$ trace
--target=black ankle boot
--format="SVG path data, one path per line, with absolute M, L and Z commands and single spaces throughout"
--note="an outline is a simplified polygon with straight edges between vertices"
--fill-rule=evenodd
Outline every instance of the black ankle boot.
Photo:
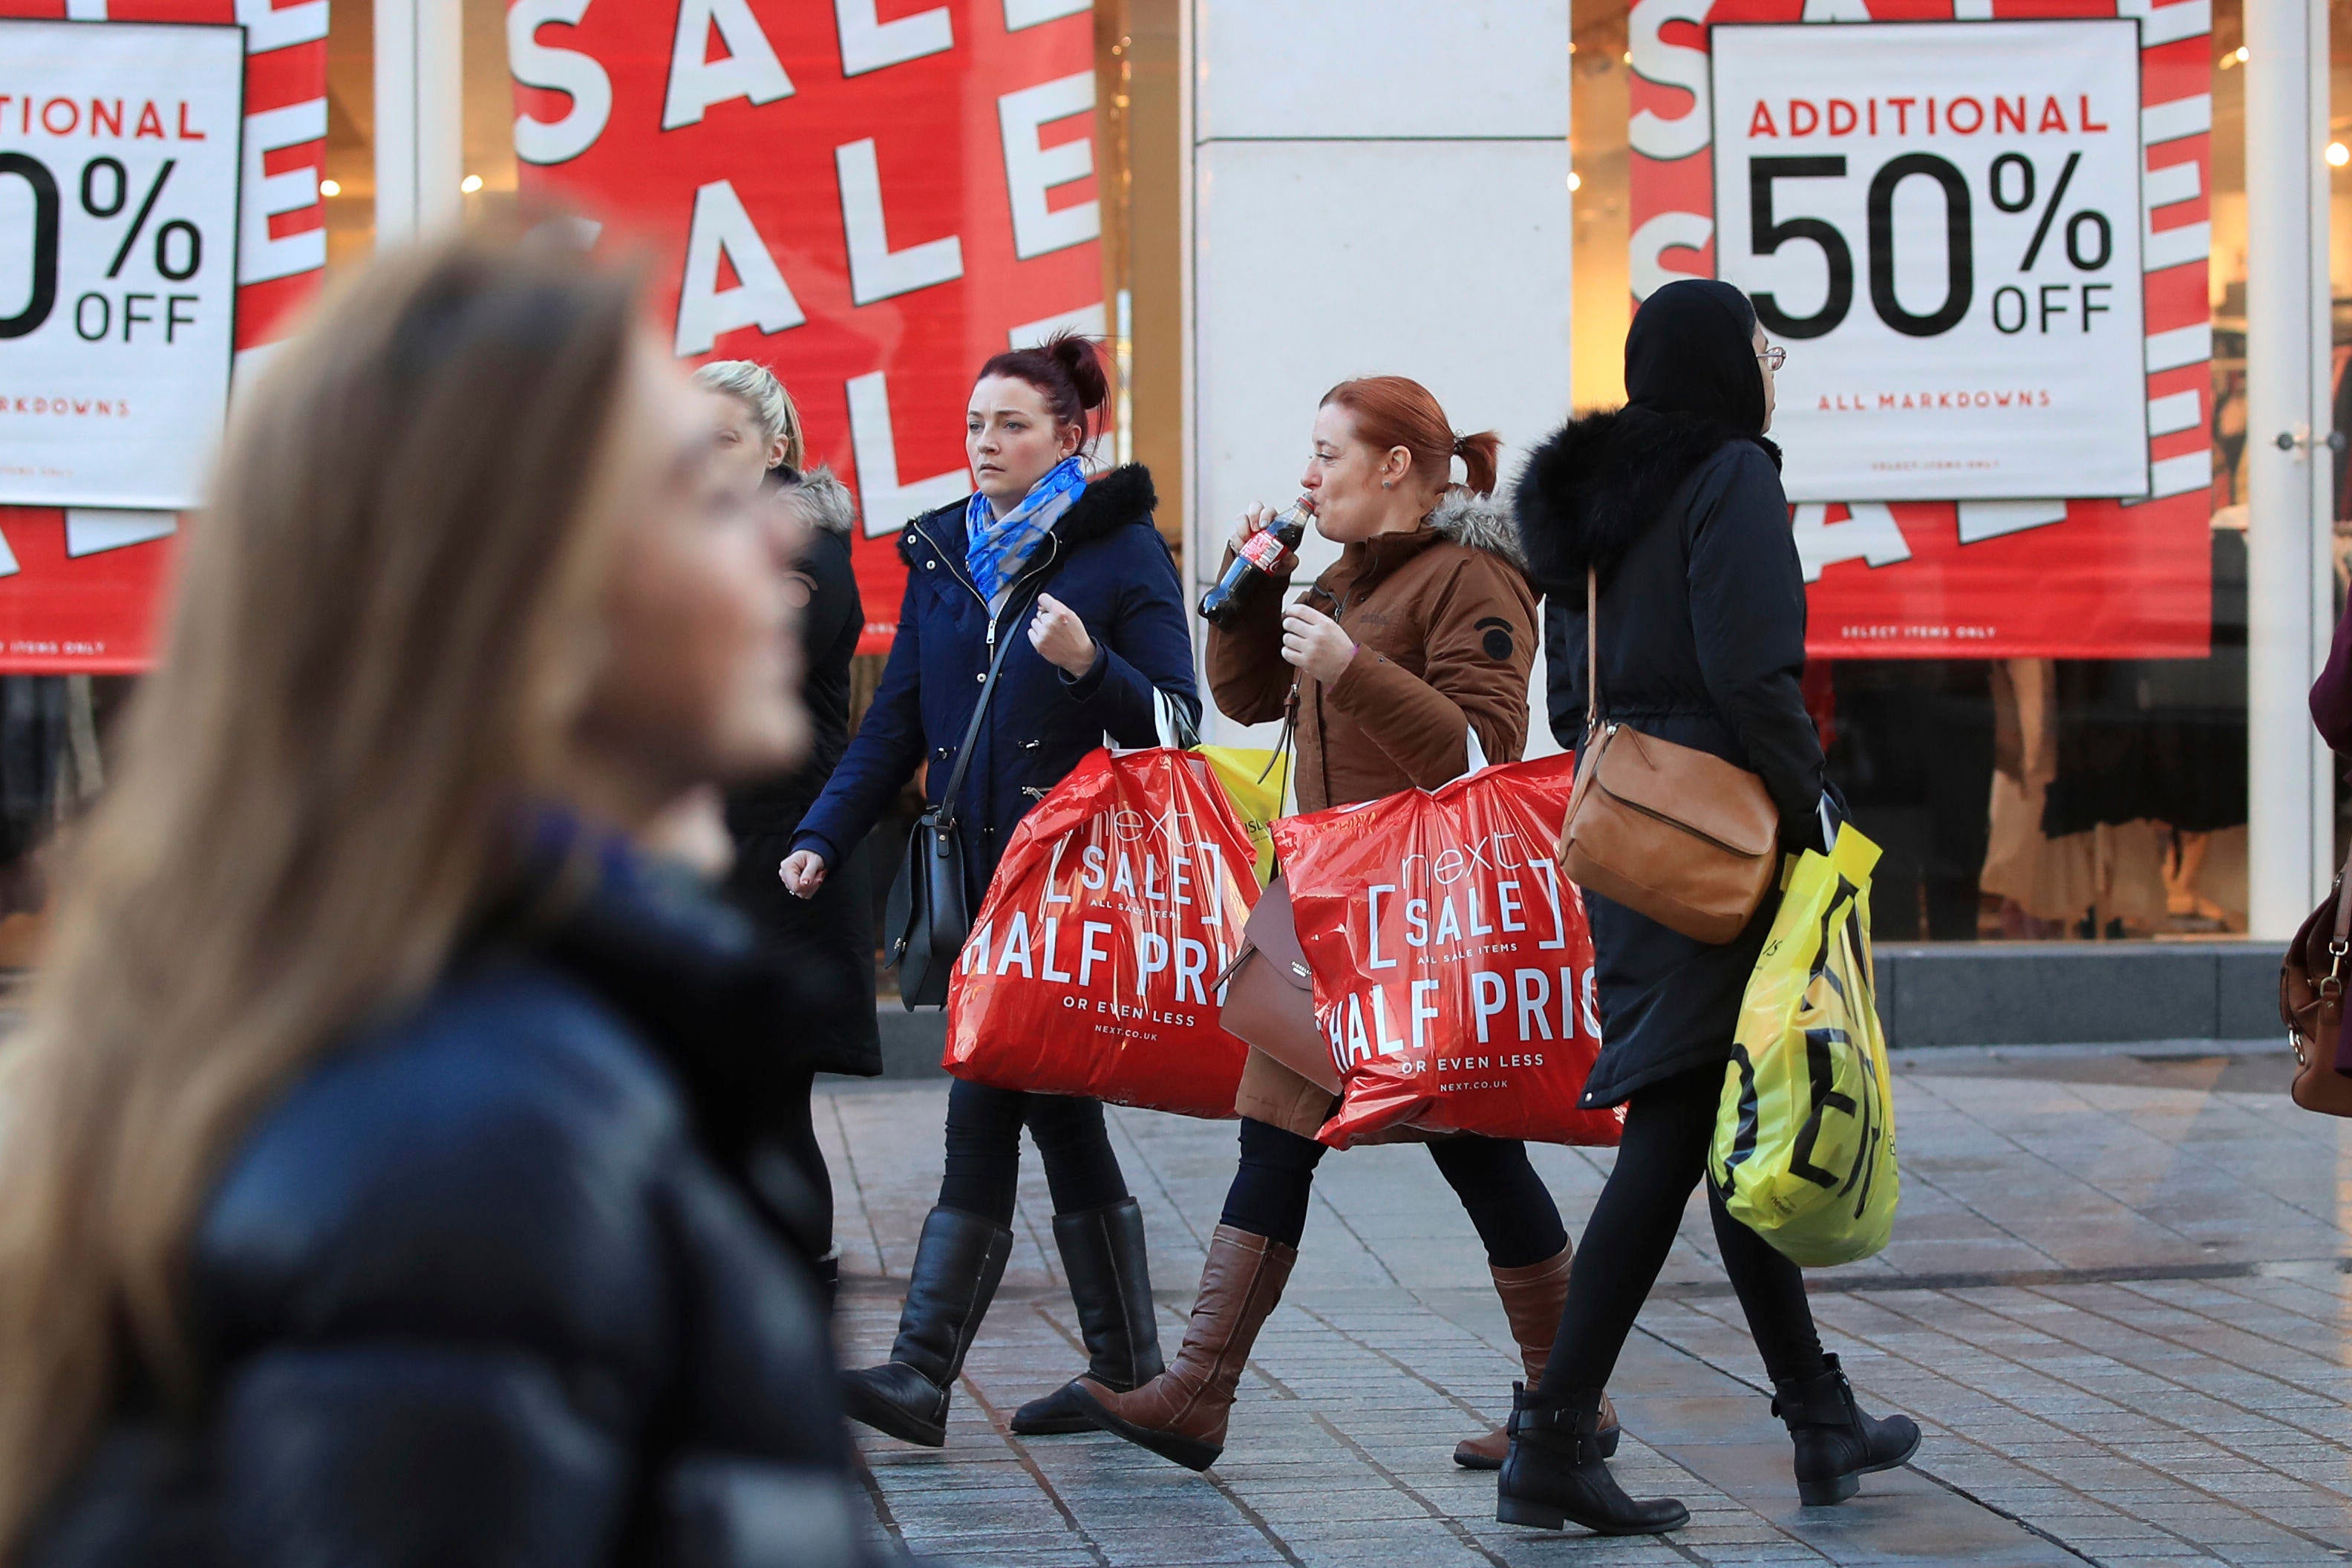
M 1010 1258 L 1012 1230 L 963 1211 L 934 1206 L 923 1226 L 890 1361 L 883 1366 L 842 1373 L 843 1406 L 846 1415 L 889 1436 L 925 1447 L 944 1447 L 944 1426 L 953 1384 Z
M 1088 1377 L 1117 1393 L 1128 1393 L 1158 1376 L 1164 1368 L 1158 1339 L 1139 1205 L 1130 1196 L 1109 1205 L 1054 1216 L 1054 1229 L 1089 1356 Z M 1099 1405 L 1079 1392 L 1075 1381 L 1019 1408 L 1012 1419 L 1012 1431 L 1024 1436 L 1063 1434 L 1096 1430 Z
M 1671 1498 L 1635 1501 L 1623 1492 L 1606 1466 L 1600 1441 L 1601 1389 L 1584 1390 L 1564 1400 L 1549 1399 L 1515 1383 L 1507 1453 L 1497 1479 L 1497 1521 L 1557 1531 L 1570 1521 L 1599 1533 L 1614 1535 L 1658 1533 L 1680 1528 L 1689 1521 L 1688 1509 Z
M 1856 1493 L 1861 1475 L 1903 1466 L 1917 1449 L 1922 1436 L 1915 1421 L 1901 1414 L 1876 1420 L 1860 1411 L 1835 1354 L 1827 1354 L 1824 1372 L 1806 1379 L 1777 1382 L 1772 1411 L 1782 1418 L 1794 1442 L 1794 1467 L 1801 1500 L 1807 1506 L 1833 1505 Z

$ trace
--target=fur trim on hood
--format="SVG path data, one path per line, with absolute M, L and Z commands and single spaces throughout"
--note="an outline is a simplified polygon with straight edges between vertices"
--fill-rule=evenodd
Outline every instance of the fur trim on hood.
M 1082 543 L 1132 522 L 1150 522 L 1157 505 L 1156 489 L 1147 467 L 1130 462 L 1090 478 L 1079 497 L 1053 528 L 1069 546 Z
M 796 483 L 788 485 L 785 491 L 798 502 L 803 519 L 814 529 L 846 537 L 853 537 L 857 514 L 856 503 L 846 487 L 827 466 L 821 465 L 803 472 Z
M 1546 592 L 1568 594 L 1579 601 L 1588 565 L 1606 573 L 1639 536 L 1656 521 L 1685 479 L 1729 443 L 1747 441 L 1761 448 L 1779 467 L 1780 450 L 1769 440 L 1710 420 L 1632 406 L 1575 418 L 1535 450 L 1517 483 L 1512 505 L 1530 580 Z
M 1427 521 L 1433 531 L 1453 542 L 1495 554 L 1524 572 L 1527 565 L 1511 517 L 1502 502 L 1493 497 L 1480 495 L 1461 485 L 1449 486 Z

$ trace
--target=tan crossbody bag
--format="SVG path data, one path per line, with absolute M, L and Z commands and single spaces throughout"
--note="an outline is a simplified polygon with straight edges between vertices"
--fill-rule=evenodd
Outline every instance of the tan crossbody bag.
M 1778 868 L 1779 812 L 1760 777 L 1703 751 L 1643 734 L 1628 725 L 1599 720 L 1597 570 L 1588 570 L 1588 709 L 1585 742 L 1556 858 L 1570 880 L 1697 941 L 1717 944 L 1730 942 L 1745 928 L 1774 882 Z

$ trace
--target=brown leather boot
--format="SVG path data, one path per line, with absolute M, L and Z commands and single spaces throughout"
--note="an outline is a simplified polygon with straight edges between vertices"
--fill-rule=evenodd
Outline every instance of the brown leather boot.
M 1087 1376 L 1074 1385 L 1097 1406 L 1096 1425 L 1193 1470 L 1205 1470 L 1220 1456 L 1239 1378 L 1260 1328 L 1278 1301 L 1297 1254 L 1294 1247 L 1222 1224 L 1214 1230 L 1196 1300 L 1179 1354 L 1160 1376 L 1129 1393 L 1118 1393 Z
M 1512 1268 L 1489 1268 L 1522 1358 L 1528 1387 L 1540 1381 L 1564 1309 L 1573 1246 L 1538 1264 Z M 1487 1435 L 1461 1441 L 1453 1454 L 1457 1466 L 1476 1470 L 1499 1470 L 1508 1449 L 1507 1428 L 1498 1427 Z M 1604 1455 L 1614 1454 L 1622 1434 L 1615 1413 L 1604 1394 L 1601 1402 L 1599 1439 Z

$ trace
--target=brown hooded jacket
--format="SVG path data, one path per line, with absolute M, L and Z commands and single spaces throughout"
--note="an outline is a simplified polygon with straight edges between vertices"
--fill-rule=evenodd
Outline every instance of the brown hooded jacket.
M 1296 792 L 1301 812 L 1367 800 L 1414 786 L 1433 788 L 1461 774 L 1467 760 L 1466 731 L 1474 725 L 1488 763 L 1516 761 L 1527 741 L 1529 674 L 1538 638 L 1536 599 L 1522 574 L 1515 530 L 1501 506 L 1456 485 L 1419 530 L 1349 543 L 1302 600 L 1332 617 L 1360 647 L 1340 679 L 1327 685 L 1283 662 L 1281 615 L 1295 556 L 1247 598 L 1233 626 L 1209 631 L 1206 664 L 1211 690 L 1221 712 L 1245 724 L 1281 720 L 1297 692 Z

